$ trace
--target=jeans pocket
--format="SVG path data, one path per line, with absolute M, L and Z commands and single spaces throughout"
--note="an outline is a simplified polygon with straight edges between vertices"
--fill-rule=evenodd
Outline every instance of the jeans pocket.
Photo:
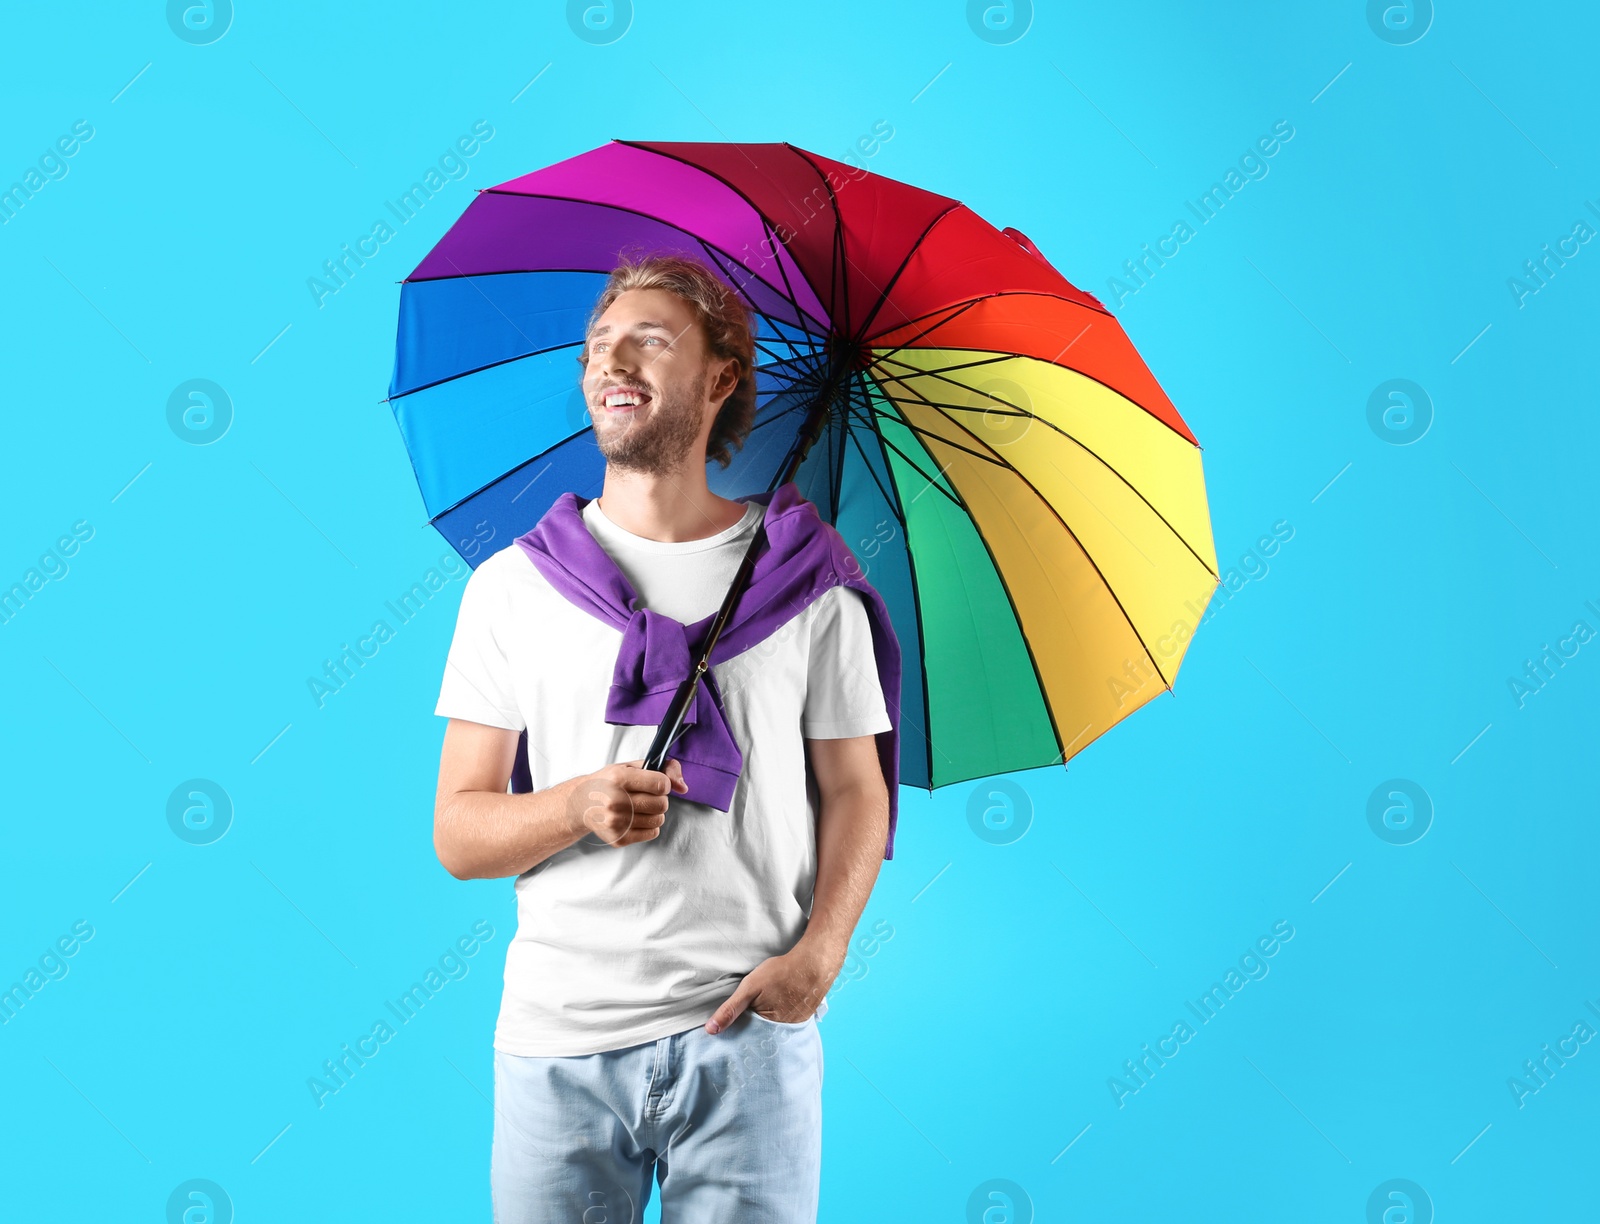
M 812 1023 L 814 1016 L 798 1022 L 786 1022 L 769 1018 L 757 1012 L 753 1008 L 749 1008 L 746 1013 L 758 1020 L 778 1028 L 800 1029 Z

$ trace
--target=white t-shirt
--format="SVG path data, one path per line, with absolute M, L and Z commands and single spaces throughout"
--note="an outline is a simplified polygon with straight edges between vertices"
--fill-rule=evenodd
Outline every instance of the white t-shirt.
M 868 613 L 861 592 L 835 585 L 763 642 L 712 666 L 743 766 L 728 813 L 673 795 L 659 836 L 618 850 L 590 834 L 517 877 L 518 929 L 508 949 L 495 1049 L 521 1056 L 579 1055 L 623 1048 L 702 1025 L 761 960 L 790 951 L 807 927 L 815 883 L 817 790 L 805 760 L 803 740 L 868 736 L 891 728 L 878 678 Z M 645 757 L 656 726 L 611 726 L 604 715 L 622 632 L 570 602 L 549 583 L 515 542 L 481 562 L 465 586 L 435 714 L 529 733 L 529 766 L 535 791 L 620 761 Z M 651 541 L 618 528 L 591 499 L 583 508 L 584 522 L 649 607 L 688 625 L 718 611 L 762 511 L 754 502 L 742 521 L 715 536 L 684 542 Z

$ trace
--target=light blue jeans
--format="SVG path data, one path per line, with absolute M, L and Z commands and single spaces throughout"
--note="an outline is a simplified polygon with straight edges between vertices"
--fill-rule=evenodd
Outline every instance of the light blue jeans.
M 748 1009 L 716 1036 L 699 1027 L 618 1050 L 581 1056 L 531 1057 L 495 1052 L 495 1110 L 491 1172 L 495 1224 L 640 1224 L 656 1178 L 660 1179 L 662 1224 L 816 1224 L 820 1183 L 822 1048 L 816 1017 L 792 1024 L 769 1020 Z

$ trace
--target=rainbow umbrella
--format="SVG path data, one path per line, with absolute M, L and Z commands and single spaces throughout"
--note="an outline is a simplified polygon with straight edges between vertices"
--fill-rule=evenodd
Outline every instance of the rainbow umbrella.
M 1115 319 L 1095 298 L 1070 284 L 1017 229 L 997 230 L 959 202 L 789 145 L 616 141 L 481 192 L 401 286 L 396 360 L 389 396 L 430 520 L 471 566 L 532 528 L 561 492 L 597 497 L 605 474 L 578 381 L 584 321 L 623 248 L 697 256 L 742 296 L 757 320 L 759 410 L 754 428 L 729 468 L 707 465 L 710 488 L 729 499 L 769 488 L 798 456 L 795 485 L 844 536 L 891 612 L 903 659 L 900 781 L 928 788 L 1065 761 L 1171 684 L 1218 578 L 1198 443 Z

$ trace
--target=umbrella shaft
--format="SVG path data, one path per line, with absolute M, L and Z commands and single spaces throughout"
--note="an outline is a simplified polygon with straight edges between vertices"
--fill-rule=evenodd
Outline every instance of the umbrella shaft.
M 681 685 L 668 708 L 665 718 L 659 727 L 643 765 L 644 769 L 660 771 L 664 764 L 670 747 L 682 733 L 687 712 L 694 700 L 701 672 L 698 666 Z
M 717 615 L 709 628 L 694 668 L 675 694 L 644 761 L 643 768 L 660 772 L 672 745 L 683 733 L 684 721 L 693 702 L 701 674 L 709 668 L 711 654 L 754 567 L 756 554 L 765 536 L 765 510 Z M 850 372 L 848 364 L 836 362 L 827 387 L 808 415 L 793 453 L 772 483 L 769 492 L 794 479 L 810 448 L 820 435 L 829 410 Z

